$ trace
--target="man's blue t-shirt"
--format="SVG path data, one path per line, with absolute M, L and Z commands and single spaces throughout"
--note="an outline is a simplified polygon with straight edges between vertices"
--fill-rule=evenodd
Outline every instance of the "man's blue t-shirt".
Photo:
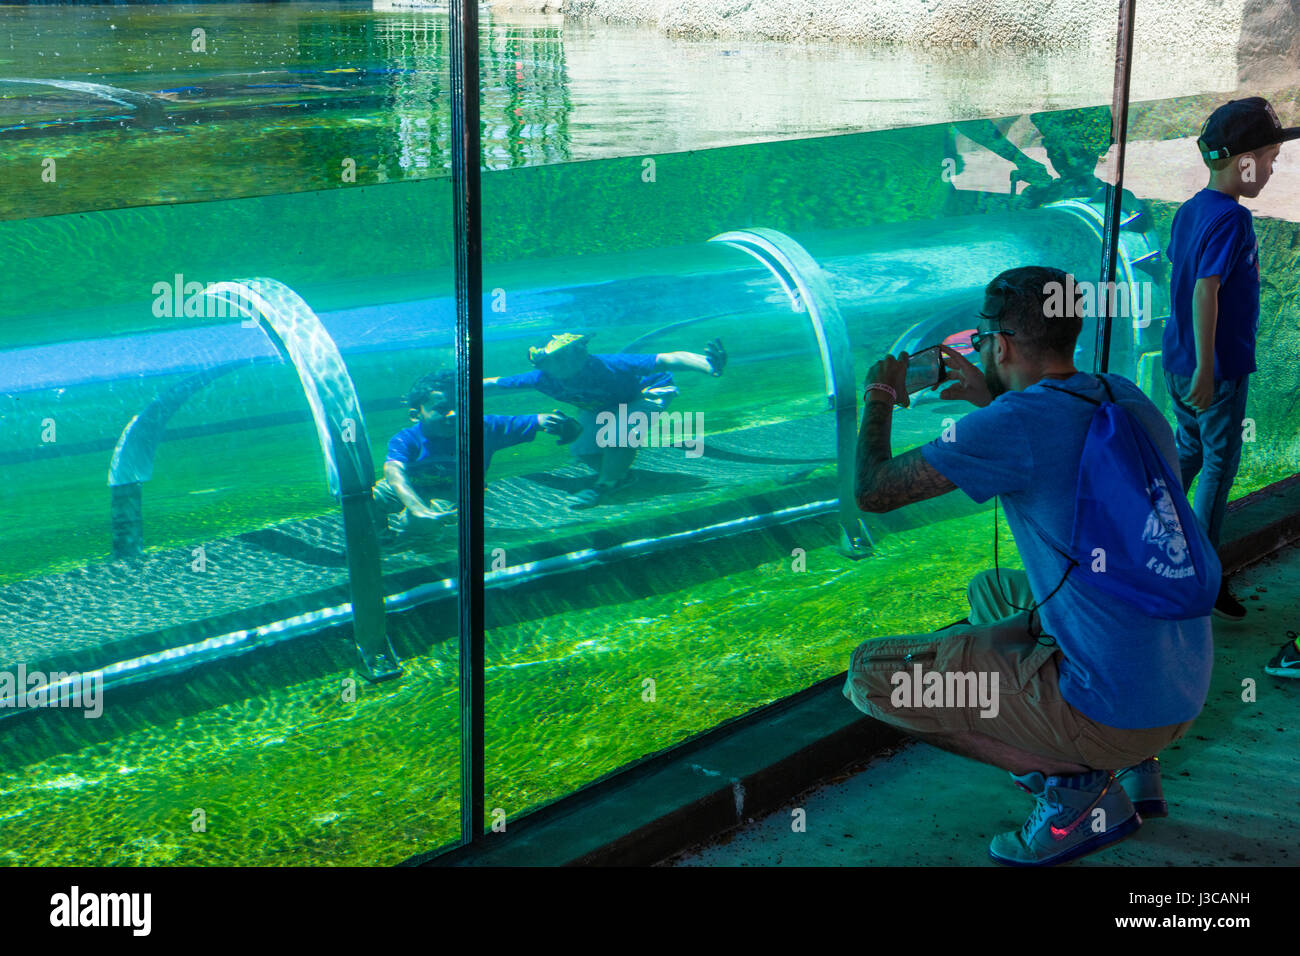
M 1024 520 L 1026 515 L 1064 548 L 1071 540 L 1080 460 L 1095 405 L 1036 384 L 1024 390 L 1008 392 L 959 420 L 948 437 L 921 446 L 924 459 L 978 503 L 1000 496 L 1037 604 L 1057 587 L 1067 565 L 1067 561 Z M 1201 710 L 1208 692 L 1212 663 L 1212 636 L 1209 616 L 1177 622 L 1146 617 L 1132 606 L 1076 583 L 1074 571 L 1062 587 L 1039 609 L 1043 633 L 1054 637 L 1063 655 L 1059 670 L 1061 695 L 1077 710 L 1101 724 L 1124 729 L 1163 727 L 1193 719 Z M 1117 375 L 1106 375 L 1115 397 L 1147 430 L 1176 477 L 1178 459 L 1172 431 L 1158 410 L 1133 383 Z M 1094 376 L 1080 372 L 1065 380 L 1047 380 L 1051 385 L 1099 400 L 1106 395 Z
M 408 480 L 413 484 L 425 485 L 454 483 L 457 475 L 455 435 L 447 437 L 430 437 L 417 422 L 394 435 L 388 445 L 387 460 L 402 462 Z M 532 440 L 539 428 L 536 415 L 514 416 L 484 415 L 484 468 L 486 472 L 495 453 L 505 448 Z
M 1260 302 L 1260 276 L 1257 245 L 1251 212 L 1229 196 L 1206 187 L 1180 207 L 1173 221 L 1168 255 L 1173 264 L 1171 286 L 1171 317 L 1166 323 L 1163 338 L 1163 367 L 1178 376 L 1193 376 L 1197 363 L 1192 305 L 1194 288 L 1199 278 L 1219 275 L 1218 314 L 1214 347 L 1215 357 L 1214 380 L 1221 381 L 1239 378 L 1256 371 L 1255 348 Z
M 496 382 L 498 388 L 532 388 L 559 400 L 589 411 L 597 411 L 636 401 L 644 389 L 668 386 L 674 381 L 670 373 L 656 370 L 656 354 L 613 354 L 609 355 L 589 355 L 587 361 L 575 376 L 561 381 L 538 368 L 519 375 L 501 377 Z

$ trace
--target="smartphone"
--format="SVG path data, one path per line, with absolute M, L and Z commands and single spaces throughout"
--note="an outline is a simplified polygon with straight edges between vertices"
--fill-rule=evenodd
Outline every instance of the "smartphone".
M 949 377 L 941 346 L 932 346 L 909 356 L 905 382 L 906 391 L 911 394 L 937 385 Z

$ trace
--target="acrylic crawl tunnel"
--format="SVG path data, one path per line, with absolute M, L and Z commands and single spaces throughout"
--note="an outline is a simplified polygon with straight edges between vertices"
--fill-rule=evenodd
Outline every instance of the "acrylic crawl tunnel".
M 371 681 L 400 676 L 402 665 L 386 634 L 391 615 L 440 602 L 454 615 L 455 532 L 392 547 L 372 509 L 370 487 L 382 475 L 387 438 L 407 423 L 403 391 L 421 374 L 452 363 L 453 300 L 434 280 L 374 302 L 372 282 L 291 287 L 274 276 L 227 276 L 199 284 L 177 275 L 132 307 L 157 319 L 149 330 L 15 347 L 0 354 L 0 387 L 9 437 L 61 430 L 43 449 L 12 437 L 0 452 L 9 470 L 31 487 L 65 495 L 58 515 L 38 493 L 10 525 L 10 559 L 1 591 L 5 665 L 99 673 L 107 686 L 137 684 L 332 629 L 350 636 L 357 672 Z M 946 342 L 964 350 L 988 280 L 1007 267 L 1048 262 L 1086 279 L 1099 270 L 1103 216 L 1100 203 L 1066 199 L 1041 208 L 824 231 L 789 232 L 758 226 L 730 229 L 688 244 L 626 253 L 498 264 L 489 270 L 484 307 L 485 375 L 506 377 L 528 369 L 528 349 L 560 331 L 587 334 L 591 353 L 632 355 L 702 349 L 705 341 L 722 339 L 729 357 L 725 378 L 678 373 L 675 399 L 635 457 L 636 491 L 593 513 L 567 507 L 591 471 L 548 436 L 496 453 L 487 476 L 488 587 L 503 589 L 581 567 L 603 565 L 821 515 L 833 516 L 846 555 L 869 555 L 875 539 L 899 527 L 858 513 L 851 493 L 858 392 L 865 369 L 881 354 Z M 1115 324 L 1110 370 L 1141 378 L 1157 345 L 1164 305 L 1147 291 L 1161 254 L 1139 210 L 1122 220 L 1119 276 L 1132 301 L 1133 320 Z M 895 424 L 895 450 L 932 438 L 962 407 L 923 395 Z M 555 400 L 533 392 L 487 390 L 489 414 L 548 414 Z M 293 483 L 316 488 L 292 502 L 292 520 L 270 520 L 254 503 L 281 507 Z M 1078 367 L 1092 368 L 1096 323 L 1088 322 L 1079 340 Z M 65 531 L 69 509 L 83 533 Z

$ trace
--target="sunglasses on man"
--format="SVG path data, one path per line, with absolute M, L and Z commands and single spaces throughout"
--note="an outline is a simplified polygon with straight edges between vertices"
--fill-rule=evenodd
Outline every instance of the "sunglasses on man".
M 970 338 L 972 350 L 978 353 L 982 341 L 996 334 L 1004 334 L 1010 336 L 1015 336 L 1015 330 L 997 329 L 980 332 L 978 331 L 972 333 Z

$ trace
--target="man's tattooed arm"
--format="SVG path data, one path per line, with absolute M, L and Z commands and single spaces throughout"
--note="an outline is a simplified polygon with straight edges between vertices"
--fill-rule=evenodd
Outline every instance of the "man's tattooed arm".
M 890 511 L 911 503 L 928 499 L 955 489 L 955 485 L 929 464 L 922 455 L 919 447 L 893 459 L 890 448 L 890 431 L 893 407 L 890 402 L 868 398 L 865 403 L 864 415 L 857 446 L 855 492 L 858 505 L 863 511 L 880 513 Z

